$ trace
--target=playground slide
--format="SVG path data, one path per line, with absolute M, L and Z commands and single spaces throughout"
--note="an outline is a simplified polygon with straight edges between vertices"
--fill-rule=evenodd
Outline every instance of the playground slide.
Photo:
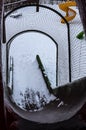
M 76 15 L 76 11 L 75 11 L 72 9 L 68 7 L 75 6 L 76 6 L 76 2 L 74 1 L 68 1 L 64 3 L 60 3 L 59 6 L 60 9 L 66 12 L 66 14 L 65 18 L 68 22 L 74 19 Z M 61 23 L 65 23 L 66 22 L 62 19 L 61 18 Z

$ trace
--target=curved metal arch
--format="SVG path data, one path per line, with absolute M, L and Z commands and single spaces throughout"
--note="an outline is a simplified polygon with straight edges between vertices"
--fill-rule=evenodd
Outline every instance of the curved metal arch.
M 38 6 L 52 11 L 53 12 L 57 14 L 63 19 L 64 19 L 64 20 L 67 25 L 68 27 L 69 25 L 67 21 L 62 14 L 57 11 L 54 9 L 48 6 L 42 5 L 39 4 Z M 36 4 L 32 4 L 30 5 L 21 5 L 18 7 L 17 7 L 14 9 L 8 12 L 4 17 L 5 18 L 9 15 L 16 10 L 22 8 L 26 7 L 30 6 L 28 7 L 32 6 L 36 6 Z
M 57 11 L 56 10 L 44 5 L 38 5 L 38 6 L 49 10 L 55 13 L 61 17 L 63 19 L 64 19 L 65 22 L 67 27 L 68 37 L 68 51 L 69 59 L 68 57 L 69 65 L 69 82 L 71 82 L 71 54 L 70 41 L 70 29 L 69 24 L 62 14 Z M 18 7 L 7 13 L 4 17 L 4 22 L 6 18 L 6 17 L 14 11 L 21 8 L 27 7 L 30 6 L 28 7 L 32 6 L 36 6 L 36 4 L 33 4 L 29 5 L 25 5 Z
M 51 10 L 52 11 L 58 15 L 62 18 L 63 18 L 67 26 L 68 34 L 68 46 L 69 60 L 69 82 L 71 82 L 71 55 L 70 42 L 70 30 L 69 25 L 66 19 L 57 11 L 47 6 L 43 5 L 39 5 L 39 7 L 45 8 Z M 5 20 L 7 16 L 17 9 L 19 9 L 24 7 L 33 6 L 37 6 L 34 4 L 30 5 L 27 5 L 18 7 L 7 13 L 4 17 Z
M 6 48 L 7 52 L 6 50 L 7 54 L 6 52 L 7 59 L 6 57 L 7 61 L 7 64 L 6 62 L 7 66 L 7 81 L 6 81 L 8 85 L 8 76 L 9 78 L 8 73 L 8 64 L 9 50 L 11 45 L 13 40 L 14 40 L 14 38 L 24 33 L 31 32 L 35 32 L 43 34 L 50 38 L 52 40 L 56 47 L 56 86 L 58 86 L 58 45 L 56 41 L 48 34 L 42 31 L 38 30 L 27 30 L 20 32 L 15 35 L 8 41 L 6 45 Z

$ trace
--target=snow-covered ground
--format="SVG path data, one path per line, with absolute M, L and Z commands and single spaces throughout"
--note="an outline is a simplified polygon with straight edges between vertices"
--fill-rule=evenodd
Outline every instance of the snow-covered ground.
M 13 40 L 10 48 L 9 57 L 11 57 L 11 60 L 13 57 L 13 94 L 13 98 L 14 100 L 19 100 L 17 101 L 22 107 L 22 103 L 24 108 L 25 108 L 25 104 L 23 103 L 27 102 L 23 100 L 29 100 L 24 98 L 27 96 L 26 93 L 29 93 L 29 99 L 31 104 L 38 104 L 37 108 L 38 107 L 40 107 L 42 103 L 39 102 L 43 102 L 43 104 L 47 102 L 47 103 L 56 98 L 48 92 L 48 91 L 38 64 L 36 60 L 36 55 L 39 55 L 41 59 L 45 69 L 45 71 L 49 78 L 52 85 L 53 86 L 55 87 L 56 85 L 56 46 L 50 38 L 43 34 L 41 34 L 37 32 L 27 32 L 18 36 Z M 10 88 L 12 85 L 12 71 L 9 71 L 10 75 L 10 79 L 9 86 Z M 12 59 L 10 63 L 10 58 L 9 58 L 9 66 L 12 67 Z M 19 95 L 18 99 L 17 99 L 16 95 Z M 32 98 L 32 94 L 33 92 L 33 96 Z M 38 100 L 35 99 L 39 98 L 38 99 Z M 53 53 L 52 51 L 53 49 Z M 33 97 L 33 101 L 32 99 Z
M 57 42 L 58 46 L 58 85 L 62 85 L 68 82 L 69 82 L 69 71 L 68 66 L 69 68 L 68 57 L 68 42 L 67 27 L 66 25 L 62 25 L 60 22 L 60 17 L 58 15 L 51 11 L 47 9 L 42 8 L 41 7 L 39 12 L 36 12 L 36 8 L 32 7 L 25 7 L 25 8 L 17 10 L 17 13 L 22 13 L 22 17 L 18 18 L 13 18 L 9 16 L 6 20 L 6 29 L 7 33 L 5 34 L 7 34 L 6 39 L 7 37 L 7 41 L 15 34 L 22 31 L 27 30 L 39 30 L 43 32 L 46 32 L 48 34 Z M 54 7 L 57 8 L 57 5 Z M 12 26 L 12 27 L 10 26 L 11 24 Z M 15 11 L 14 13 L 16 13 Z M 60 29 L 59 27 L 60 25 Z M 13 30 L 12 28 L 13 26 Z M 62 69 L 63 68 L 65 69 Z
M 42 108 L 43 105 L 50 102 L 50 101 L 55 99 L 55 97 L 49 93 L 47 89 L 41 73 L 38 67 L 38 65 L 36 59 L 36 55 L 39 54 L 41 58 L 47 74 L 53 87 L 56 87 L 56 47 L 53 41 L 48 37 L 43 34 L 37 33 L 28 32 L 17 36 L 16 38 L 12 40 L 12 43 L 10 47 L 9 58 L 10 60 L 10 55 L 13 59 L 14 66 L 13 75 L 13 94 L 12 96 L 17 105 L 18 105 L 22 108 L 25 107 L 25 102 L 33 104 L 36 104 L 38 108 Z M 24 7 L 26 8 L 18 9 L 15 13 L 14 11 L 14 15 L 18 13 L 22 14 L 22 16 L 15 18 L 8 16 L 6 20 L 6 34 L 7 42 L 14 35 L 19 32 L 26 30 L 39 30 L 48 34 L 53 37 L 53 39 L 57 42 L 58 46 L 58 86 L 65 84 L 69 82 L 69 77 L 68 48 L 68 41 L 67 28 L 66 24 L 61 24 L 60 21 L 61 18 L 58 15 L 51 11 L 46 9 L 40 8 L 39 12 L 36 12 L 34 7 Z M 86 76 L 86 43 L 85 39 L 81 40 L 77 39 L 76 36 L 79 32 L 83 30 L 83 29 L 78 11 L 77 7 L 73 7 L 74 11 L 75 9 L 77 13 L 75 19 L 70 22 L 71 50 L 71 71 L 72 81 L 83 77 Z M 53 8 L 58 11 L 63 15 L 65 15 L 65 13 L 59 9 L 57 5 L 53 4 L 55 5 L 46 5 Z M 34 92 L 36 96 L 32 96 L 33 94 L 26 96 L 29 91 Z M 10 86 L 12 80 L 10 79 L 9 86 Z

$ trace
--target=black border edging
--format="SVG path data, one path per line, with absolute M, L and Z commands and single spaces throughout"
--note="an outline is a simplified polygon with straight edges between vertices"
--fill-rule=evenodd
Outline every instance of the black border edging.
M 60 16 L 65 22 L 67 27 L 67 32 L 69 32 L 67 33 L 68 34 L 68 55 L 69 57 L 68 57 L 68 61 L 69 61 L 69 82 L 71 82 L 71 47 L 70 47 L 70 27 L 69 27 L 69 24 L 66 19 L 61 15 L 61 13 L 58 12 L 59 12 L 54 9 L 44 5 L 41 5 L 39 4 L 39 7 L 45 8 L 45 9 L 51 10 L 53 12 Z M 31 4 L 31 5 L 24 5 L 24 6 L 20 6 L 20 7 L 18 7 L 12 10 L 12 11 L 10 11 L 4 16 L 3 21 L 5 21 L 6 18 L 7 16 L 16 10 L 21 8 L 24 8 L 24 7 L 36 6 L 35 4 Z M 4 30 L 5 26 L 3 27 Z M 6 37 L 6 34 L 5 37 Z M 40 8 L 39 8 L 40 9 Z M 40 10 L 39 10 L 40 11 Z

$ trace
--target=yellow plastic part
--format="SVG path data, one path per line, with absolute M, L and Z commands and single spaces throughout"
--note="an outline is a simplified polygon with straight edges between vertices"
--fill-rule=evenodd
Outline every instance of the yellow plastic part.
M 76 15 L 76 11 L 75 11 L 72 9 L 68 7 L 75 6 L 76 6 L 76 2 L 74 1 L 68 1 L 64 3 L 61 3 L 59 4 L 59 8 L 65 12 L 66 12 L 66 14 L 65 18 L 68 22 L 74 19 Z M 62 19 L 61 18 L 61 23 L 65 23 L 66 22 Z

